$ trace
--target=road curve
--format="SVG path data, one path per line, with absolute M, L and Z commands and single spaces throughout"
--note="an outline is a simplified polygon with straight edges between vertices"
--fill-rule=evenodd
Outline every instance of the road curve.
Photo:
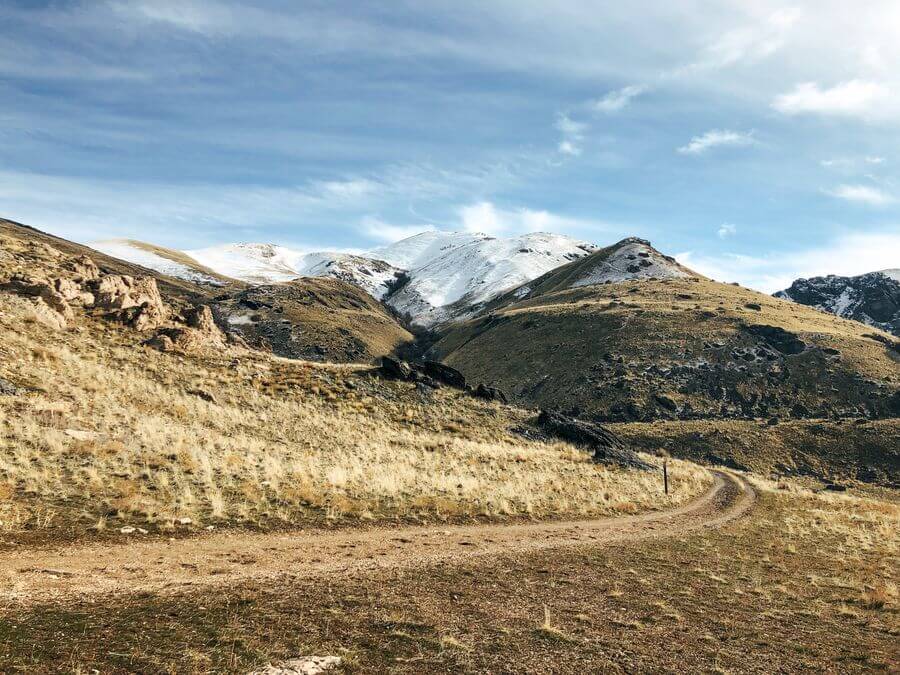
M 678 508 L 632 516 L 582 521 L 436 527 L 431 526 L 282 534 L 253 534 L 230 532 L 183 540 L 134 542 L 120 545 L 90 544 L 45 551 L 15 551 L 0 555 L 0 603 L 22 605 L 68 598 L 139 592 L 172 593 L 208 587 L 232 586 L 241 582 L 350 575 L 357 577 L 374 570 L 411 568 L 435 563 L 452 564 L 487 555 L 524 554 L 543 550 L 591 546 L 681 535 L 706 528 L 720 527 L 750 510 L 756 497 L 746 481 L 734 473 L 714 470 L 714 484 L 706 494 Z

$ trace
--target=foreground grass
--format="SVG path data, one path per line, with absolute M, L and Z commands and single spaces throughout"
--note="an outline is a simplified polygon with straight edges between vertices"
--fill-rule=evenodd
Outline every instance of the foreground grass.
M 351 366 L 325 366 L 281 359 L 246 350 L 189 357 L 160 353 L 140 345 L 141 335 L 99 319 L 81 316 L 73 330 L 55 333 L 30 318 L 25 300 L 0 293 L 0 374 L 27 391 L 19 396 L 0 397 L 0 533 L 72 537 L 129 526 L 150 531 L 233 525 L 258 527 L 293 526 L 310 522 L 525 517 L 583 517 L 671 507 L 701 493 L 711 483 L 707 471 L 688 463 L 672 462 L 674 493 L 662 496 L 659 475 L 599 467 L 581 450 L 566 444 L 527 441 L 509 430 L 526 419 L 526 412 L 477 400 L 450 389 L 422 395 L 411 384 L 379 382 Z
M 344 581 L 250 585 L 219 593 L 121 597 L 70 606 L 10 607 L 0 613 L 0 669 L 33 673 L 97 669 L 103 672 L 243 672 L 258 664 L 305 654 L 340 654 L 349 672 L 891 672 L 900 630 L 896 572 L 900 567 L 900 508 L 891 492 L 881 499 L 812 493 L 796 484 L 755 481 L 761 498 L 750 516 L 719 531 L 616 547 L 497 559 L 481 563 L 380 574 Z

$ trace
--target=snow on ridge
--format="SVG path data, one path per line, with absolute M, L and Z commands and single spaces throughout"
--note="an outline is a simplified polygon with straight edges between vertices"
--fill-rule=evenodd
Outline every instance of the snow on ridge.
M 93 248 L 113 257 L 148 268 L 169 276 L 195 282 L 216 285 L 222 285 L 221 281 L 179 262 L 169 259 L 140 247 L 126 239 L 115 239 L 93 242 L 89 245 Z
M 626 239 L 614 248 L 605 258 L 599 259 L 596 265 L 579 279 L 573 283 L 571 287 L 578 287 L 609 282 L 613 283 L 630 280 L 655 278 L 659 279 L 688 277 L 690 275 L 676 263 L 671 261 L 651 247 L 649 243 L 638 239 Z

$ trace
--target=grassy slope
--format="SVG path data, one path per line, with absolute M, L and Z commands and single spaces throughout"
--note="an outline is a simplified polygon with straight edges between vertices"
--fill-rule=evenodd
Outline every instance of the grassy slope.
M 53 332 L 32 318 L 28 299 L 0 292 L 0 376 L 23 390 L 18 396 L 0 396 L 0 531 L 7 542 L 81 537 L 131 524 L 166 532 L 176 518 L 191 518 L 196 526 L 209 524 L 272 527 L 339 521 L 533 517 L 567 517 L 664 507 L 674 501 L 659 498 L 657 481 L 640 474 L 605 469 L 590 462 L 587 454 L 569 445 L 527 441 L 509 431 L 529 415 L 524 411 L 478 400 L 451 389 L 423 395 L 412 384 L 383 382 L 359 372 L 360 366 L 317 365 L 239 349 L 189 355 L 162 353 L 140 345 L 147 336 L 78 309 L 69 331 Z M 0 270 L 27 267 L 34 273 L 58 274 L 61 261 L 29 241 L 5 239 Z M 679 499 L 702 490 L 706 472 L 685 463 L 677 468 L 689 489 Z
M 335 278 L 299 278 L 282 284 L 255 287 L 216 302 L 216 308 L 225 317 L 240 317 L 240 322 L 232 326 L 252 344 L 264 345 L 280 356 L 337 362 L 370 362 L 393 352 L 400 346 L 413 340 L 413 336 L 397 322 L 381 303 L 355 285 Z M 241 304 L 242 300 L 264 305 L 251 310 Z

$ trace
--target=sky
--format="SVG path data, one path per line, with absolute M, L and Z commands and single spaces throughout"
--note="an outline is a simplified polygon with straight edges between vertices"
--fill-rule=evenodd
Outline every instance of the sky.
M 272 242 L 303 249 L 367 249 L 427 229 L 483 231 L 500 237 L 537 230 L 563 233 L 601 245 L 638 235 L 702 273 L 771 293 L 800 276 L 859 273 L 900 266 L 900 4 L 894 0 L 800 0 L 792 3 L 764 0 L 578 0 L 291 1 L 171 0 L 3 0 L 0 9 L 4 48 L 0 54 L 0 215 L 81 242 L 124 236 L 182 249 L 239 241 Z

